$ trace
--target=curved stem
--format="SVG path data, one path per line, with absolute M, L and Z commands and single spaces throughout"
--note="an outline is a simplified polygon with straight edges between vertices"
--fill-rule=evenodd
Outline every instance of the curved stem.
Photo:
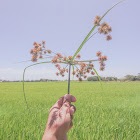
M 46 63 L 50 63 L 52 61 L 47 61 L 49 62 L 42 62 L 34 64 L 31 65 L 25 68 L 23 74 L 23 80 L 22 85 L 23 83 L 23 89 L 24 97 L 27 107 L 29 111 L 32 115 L 33 116 L 35 121 L 37 122 L 35 123 L 38 123 L 36 119 L 33 115 L 32 111 L 31 111 L 26 98 L 25 89 L 24 81 L 26 69 L 33 66 L 40 64 Z M 39 125 L 40 127 L 42 126 L 40 125 Z

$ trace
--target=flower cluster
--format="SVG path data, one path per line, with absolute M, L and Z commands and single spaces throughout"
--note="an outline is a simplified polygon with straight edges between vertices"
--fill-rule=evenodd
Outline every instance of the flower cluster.
M 30 52 L 32 55 L 32 59 L 30 59 L 34 62 L 37 62 L 38 59 L 41 59 L 45 57 L 43 56 L 49 56 L 46 58 L 50 58 L 50 62 L 55 65 L 55 66 L 58 70 L 58 72 L 56 72 L 56 75 L 59 76 L 59 75 L 63 77 L 66 75 L 64 74 L 69 72 L 69 69 L 66 67 L 69 66 L 69 65 L 73 67 L 72 75 L 76 76 L 79 80 L 80 81 L 87 78 L 87 74 L 95 75 L 93 74 L 95 74 L 94 70 L 94 66 L 93 62 L 95 61 L 99 61 L 100 68 L 98 69 L 101 71 L 103 71 L 105 69 L 105 65 L 104 61 L 108 60 L 107 59 L 107 56 L 102 56 L 101 50 L 96 53 L 96 55 L 98 58 L 94 60 L 85 60 L 80 61 L 81 57 L 81 55 L 76 53 L 75 57 L 71 56 L 66 57 L 59 53 L 55 53 L 50 50 L 46 50 L 45 43 L 45 41 L 41 41 L 43 42 L 39 44 L 35 42 L 33 43 L 34 47 L 34 48 L 30 50 Z M 108 35 L 111 31 L 112 31 L 112 27 L 111 27 L 105 22 L 104 22 L 101 24 L 100 25 L 101 18 L 100 16 L 96 16 L 94 21 L 94 25 L 97 26 L 98 26 L 98 32 L 101 34 L 107 35 L 105 40 L 110 40 L 112 39 L 111 35 Z M 61 64 L 63 65 L 62 67 L 61 67 L 60 63 Z M 64 67 L 64 64 L 67 65 Z
M 107 35 L 106 38 L 107 42 L 108 41 L 112 39 L 112 36 L 107 34 L 111 33 L 109 32 L 112 32 L 112 27 L 110 27 L 108 23 L 104 22 L 101 24 L 100 23 L 101 17 L 100 16 L 96 16 L 94 20 L 94 24 L 97 26 L 99 26 L 98 31 L 101 35 L 102 34 Z
M 96 53 L 96 55 L 98 58 L 100 66 L 99 70 L 102 71 L 105 69 L 105 65 L 104 61 L 108 60 L 107 59 L 107 56 L 102 56 L 102 53 L 100 51 Z
M 72 71 L 72 75 L 74 75 L 80 80 L 78 81 L 82 81 L 82 80 L 87 78 L 87 74 L 95 75 L 94 74 L 96 73 L 93 70 L 94 66 L 93 61 L 99 61 L 100 65 L 100 70 L 103 71 L 105 67 L 104 61 L 108 60 L 106 56 L 102 56 L 102 54 L 99 50 L 99 52 L 97 52 L 96 56 L 99 58 L 95 60 L 81 61 L 80 62 L 81 55 L 79 54 L 76 55 L 76 59 L 72 61 L 70 60 L 72 60 L 72 56 L 67 56 L 69 57 L 63 56 L 61 55 L 63 54 L 57 53 L 53 53 L 55 54 L 54 56 L 50 56 L 51 60 L 51 63 L 54 64 L 56 65 L 54 66 L 58 69 L 58 73 L 57 71 L 56 74 L 58 77 L 59 75 L 63 77 L 66 75 L 64 74 L 69 72 L 69 71 L 67 67 L 69 65 L 71 65 L 76 69 Z M 32 57 L 32 61 L 35 62 L 37 62 L 38 58 L 42 58 L 44 57 L 42 56 L 46 54 L 46 53 L 50 54 L 53 52 L 50 50 L 46 50 L 45 47 L 41 47 L 40 48 L 41 44 L 36 44 L 38 43 L 34 42 L 34 49 L 30 49 L 32 50 L 30 51 L 33 56 Z M 60 64 L 66 64 L 67 66 L 65 67 L 61 67 Z M 44 45 L 45 45 L 45 42 L 41 43 Z M 36 51 L 38 53 L 33 53 Z M 38 54 L 40 54 L 40 56 L 38 57 Z M 35 56 L 35 59 L 33 59 L 34 58 Z
M 71 56 L 67 57 L 63 57 L 60 53 L 57 53 L 56 56 L 55 55 L 52 59 L 52 64 L 53 62 L 58 70 L 59 71 L 55 74 L 58 76 L 61 75 L 63 78 L 66 71 L 68 74 L 69 69 L 68 71 L 67 67 L 65 67 L 61 68 L 60 64 L 57 63 L 63 63 L 69 65 L 69 64 L 73 66 L 73 67 L 77 69 L 72 71 L 72 75 L 74 75 L 80 80 L 78 81 L 82 81 L 82 78 L 86 79 L 87 78 L 87 74 L 95 75 L 94 74 L 96 73 L 93 70 L 94 66 L 93 61 L 99 61 L 100 66 L 100 70 L 103 71 L 105 69 L 105 65 L 104 61 L 108 60 L 107 59 L 107 56 L 102 56 L 102 54 L 99 50 L 96 55 L 98 58 L 97 60 L 81 61 L 75 59 L 74 61 L 71 61 L 72 57 Z M 81 55 L 79 54 L 75 56 L 77 57 L 75 58 L 80 59 L 81 57 Z
M 46 53 L 51 54 L 52 51 L 50 50 L 45 50 L 45 41 L 42 41 L 42 45 L 40 42 L 39 44 L 35 42 L 33 43 L 34 47 L 34 48 L 30 50 L 30 52 L 32 55 L 32 59 L 30 59 L 34 62 L 38 62 L 37 61 L 39 57 L 40 59 L 44 57 L 42 56 L 46 54 Z

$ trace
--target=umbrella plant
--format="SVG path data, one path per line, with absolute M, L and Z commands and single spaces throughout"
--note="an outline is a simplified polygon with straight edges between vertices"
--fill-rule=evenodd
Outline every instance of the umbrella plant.
M 31 56 L 32 54 L 31 61 L 35 63 L 31 65 L 26 67 L 24 70 L 23 75 L 23 88 L 24 96 L 27 106 L 28 106 L 25 94 L 24 85 L 24 78 L 26 69 L 28 68 L 39 64 L 50 63 L 54 64 L 58 71 L 57 73 L 56 71 L 56 76 L 60 76 L 64 77 L 65 73 L 68 73 L 68 95 L 70 92 L 70 76 L 71 74 L 76 77 L 80 81 L 87 78 L 87 74 L 91 73 L 90 74 L 92 75 L 97 74 L 99 81 L 101 81 L 99 76 L 95 68 L 94 69 L 94 64 L 97 60 L 98 61 L 100 66 L 99 70 L 102 71 L 105 69 L 105 61 L 107 60 L 107 56 L 104 55 L 103 56 L 101 51 L 98 51 L 96 54 L 97 58 L 92 60 L 81 60 L 81 56 L 79 53 L 81 49 L 82 49 L 86 42 L 90 40 L 93 36 L 97 34 L 97 33 L 105 35 L 105 39 L 108 41 L 112 39 L 112 36 L 109 34 L 112 32 L 112 28 L 108 23 L 104 22 L 102 22 L 103 19 L 109 11 L 121 2 L 123 1 L 120 1 L 113 6 L 102 16 L 96 16 L 93 22 L 93 27 L 82 42 L 73 56 L 64 56 L 60 53 L 53 52 L 53 51 L 47 48 L 46 49 L 45 41 L 43 41 L 40 43 L 34 42 L 33 44 L 33 48 L 30 50 Z M 37 62 L 40 58 L 40 60 L 45 60 L 45 61 L 37 63 Z M 97 31 L 95 33 L 94 31 L 97 27 Z M 71 69 L 72 67 L 72 71 Z

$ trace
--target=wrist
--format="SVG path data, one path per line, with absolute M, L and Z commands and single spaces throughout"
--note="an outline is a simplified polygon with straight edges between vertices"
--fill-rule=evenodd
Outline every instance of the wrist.
M 47 133 L 45 134 L 44 135 L 42 139 L 43 140 L 58 140 L 55 135 L 51 135 Z

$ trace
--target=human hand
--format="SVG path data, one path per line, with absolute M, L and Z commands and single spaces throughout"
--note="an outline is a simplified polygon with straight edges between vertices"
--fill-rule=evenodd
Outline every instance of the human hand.
M 43 137 L 42 140 L 67 140 L 67 138 L 66 134 L 68 131 L 73 125 L 72 118 L 73 120 L 73 115 L 76 110 L 76 107 L 70 103 L 72 102 L 76 102 L 76 98 L 74 96 L 67 94 L 66 95 L 60 98 L 54 105 L 50 110 L 49 115 L 45 132 Z

